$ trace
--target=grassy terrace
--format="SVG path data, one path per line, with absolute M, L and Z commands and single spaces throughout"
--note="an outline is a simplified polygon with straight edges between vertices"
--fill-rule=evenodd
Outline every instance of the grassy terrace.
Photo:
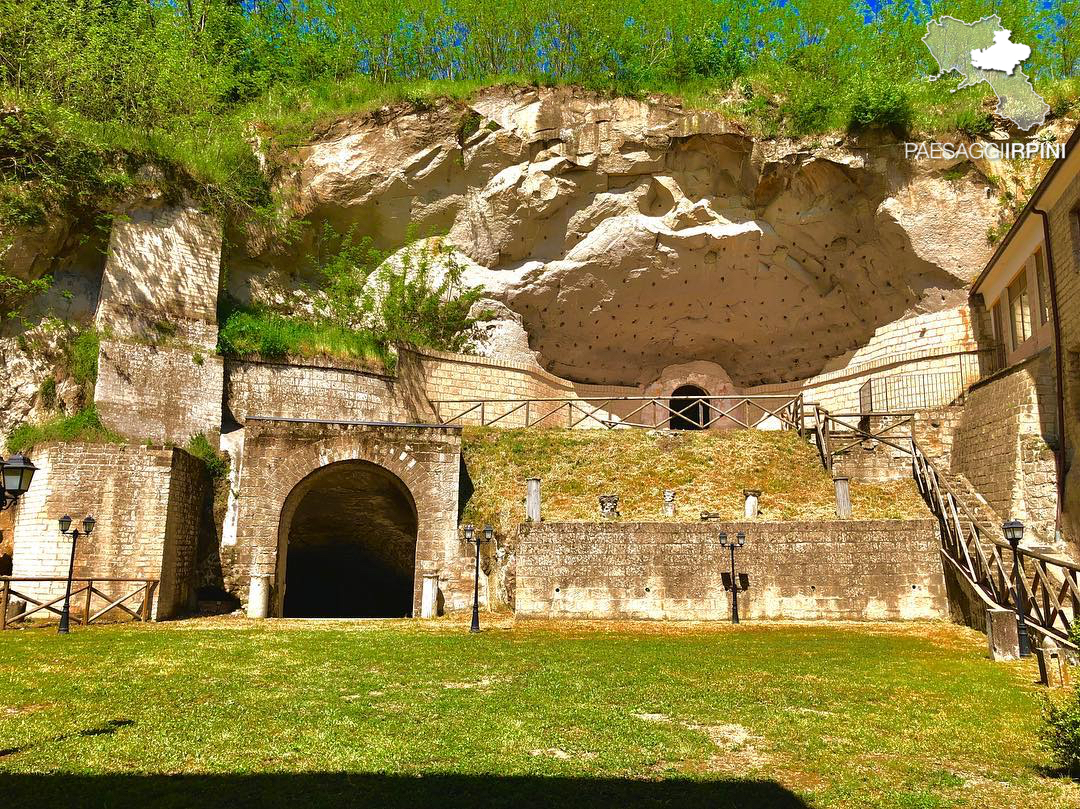
M 1075 807 L 1080 801 L 1079 785 L 1051 773 L 1036 740 L 1041 702 L 1033 663 L 992 664 L 981 635 L 947 624 L 673 626 L 669 624 L 494 623 L 480 636 L 468 636 L 461 617 L 431 622 L 246 622 L 202 619 L 164 625 L 79 628 L 66 639 L 45 628 L 0 633 L 0 792 L 5 806 L 320 806 L 849 807 Z
M 761 516 L 768 520 L 834 519 L 835 495 L 830 476 L 823 469 L 815 449 L 791 431 L 734 430 L 652 435 L 643 430 L 583 430 L 549 429 L 511 430 L 492 428 L 465 428 L 464 452 L 476 491 L 464 517 L 478 524 L 491 522 L 507 532 L 523 520 L 526 478 L 541 477 L 544 519 L 553 521 L 596 520 L 598 510 L 597 495 L 619 493 L 623 521 L 662 521 L 662 491 L 675 489 L 679 521 L 696 519 L 702 510 L 719 512 L 727 519 L 742 518 L 744 489 L 762 489 Z M 930 516 L 912 481 L 878 485 L 855 482 L 852 486 L 853 517 L 857 519 L 895 519 Z

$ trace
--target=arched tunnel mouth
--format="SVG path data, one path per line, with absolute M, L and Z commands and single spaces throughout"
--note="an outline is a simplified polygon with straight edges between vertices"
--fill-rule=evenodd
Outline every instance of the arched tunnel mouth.
M 687 384 L 677 388 L 672 392 L 669 405 L 672 412 L 669 424 L 671 430 L 699 430 L 707 428 L 711 415 L 711 408 L 707 400 L 700 398 L 709 396 L 705 390 L 695 385 Z
M 417 529 L 417 512 L 405 484 L 391 472 L 375 464 L 362 461 L 345 461 L 323 467 L 305 478 L 289 496 L 281 519 L 284 598 L 280 609 L 283 617 L 312 618 L 375 618 L 406 617 L 412 613 Z

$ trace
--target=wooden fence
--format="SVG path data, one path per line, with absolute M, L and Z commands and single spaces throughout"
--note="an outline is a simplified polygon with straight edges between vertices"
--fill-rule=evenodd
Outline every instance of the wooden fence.
M 629 396 L 585 398 L 471 399 L 433 400 L 436 418 L 440 424 L 518 427 L 540 427 L 544 426 L 574 428 L 582 425 L 608 429 L 623 428 L 663 429 L 678 425 L 686 429 L 708 429 L 714 427 L 772 429 L 801 429 L 803 421 L 803 402 L 801 394 L 769 396 L 711 396 L 663 397 Z
M 73 578 L 70 604 L 71 618 L 85 625 L 95 622 L 114 610 L 122 613 L 137 621 L 151 621 L 154 595 L 159 582 L 153 579 L 107 578 Z M 66 584 L 67 578 L 27 577 L 0 577 L 0 630 L 6 629 L 9 624 L 21 621 L 36 613 L 61 615 L 64 595 L 43 601 L 15 587 L 27 584 Z M 8 615 L 12 601 L 22 601 L 27 604 L 21 613 Z M 107 589 L 115 592 L 105 592 L 100 588 L 110 585 Z

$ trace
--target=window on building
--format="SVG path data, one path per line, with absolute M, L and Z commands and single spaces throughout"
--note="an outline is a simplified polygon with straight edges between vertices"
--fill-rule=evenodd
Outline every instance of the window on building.
M 999 298 L 993 305 L 991 312 L 992 318 L 992 325 L 995 342 L 1000 345 L 1005 345 L 1005 337 L 1003 329 L 1002 306 L 1002 300 Z
M 1010 313 L 1011 334 L 1012 338 L 1011 343 L 1013 351 L 1031 336 L 1031 316 L 1028 295 L 1026 270 L 1021 272 L 1008 287 L 1008 297 Z
M 1050 295 L 1047 270 L 1041 247 L 1034 253 L 1034 263 L 1037 283 L 1040 325 L 1046 324 L 1050 318 Z

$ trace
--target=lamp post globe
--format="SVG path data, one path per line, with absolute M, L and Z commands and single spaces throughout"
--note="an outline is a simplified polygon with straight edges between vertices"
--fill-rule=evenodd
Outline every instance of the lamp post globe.
M 60 533 L 67 535 L 70 530 L 72 519 L 69 515 L 65 515 L 58 520 Z
M 1014 580 L 1014 596 L 1017 621 L 1018 649 L 1020 657 L 1030 656 L 1031 652 L 1026 623 L 1024 572 L 1019 549 L 1019 544 L 1023 538 L 1024 530 L 1024 524 L 1017 520 L 1009 520 L 1002 525 L 1003 535 L 1010 545 L 1013 553 L 1014 566 L 1013 570 Z
M 87 515 L 84 519 L 82 524 L 83 526 L 83 531 L 84 535 L 89 536 L 93 531 L 96 524 L 96 520 L 91 515 Z
M 0 487 L 0 510 L 6 509 L 14 504 L 29 488 L 37 468 L 30 460 L 21 453 L 17 453 L 5 461 L 0 456 Z

